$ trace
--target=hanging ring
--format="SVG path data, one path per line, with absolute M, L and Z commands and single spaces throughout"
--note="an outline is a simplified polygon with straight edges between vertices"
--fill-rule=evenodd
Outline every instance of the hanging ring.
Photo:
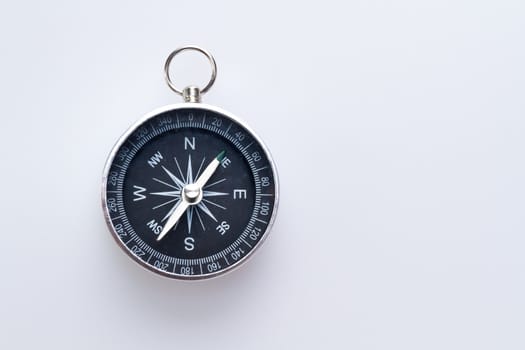
M 211 77 L 207 85 L 202 89 L 200 89 L 200 93 L 203 94 L 207 92 L 211 87 L 214 83 L 217 73 L 217 68 L 216 63 L 212 55 L 206 50 L 197 46 L 184 46 L 177 49 L 170 53 L 166 60 L 164 68 L 165 79 L 170 89 L 180 95 L 183 95 L 184 91 L 176 87 L 170 78 L 169 69 L 172 59 L 178 54 L 184 51 L 188 50 L 197 51 L 205 55 L 209 62 L 211 66 Z

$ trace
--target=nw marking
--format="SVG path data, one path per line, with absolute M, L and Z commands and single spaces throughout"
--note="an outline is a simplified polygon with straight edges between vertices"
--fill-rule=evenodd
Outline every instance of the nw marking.
M 157 165 L 158 165 L 163 158 L 162 154 L 158 151 L 149 159 L 151 160 L 148 160 L 148 164 L 153 168 Z

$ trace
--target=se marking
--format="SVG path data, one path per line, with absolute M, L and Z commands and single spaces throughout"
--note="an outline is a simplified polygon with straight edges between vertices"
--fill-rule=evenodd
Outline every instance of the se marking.
M 216 228 L 217 231 L 222 235 L 223 235 L 230 229 L 230 225 L 225 221 L 222 221 Z

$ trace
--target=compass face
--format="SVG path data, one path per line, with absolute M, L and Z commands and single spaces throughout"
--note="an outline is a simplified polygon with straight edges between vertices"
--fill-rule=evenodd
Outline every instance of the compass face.
M 232 116 L 214 107 L 201 104 L 181 104 L 167 107 L 148 115 L 122 137 L 112 151 L 105 168 L 103 184 L 103 205 L 110 230 L 121 247 L 135 260 L 152 271 L 174 278 L 191 279 L 211 277 L 227 271 L 238 265 L 248 257 L 264 239 L 275 217 L 277 202 L 278 187 L 274 164 L 267 150 L 254 133 Z

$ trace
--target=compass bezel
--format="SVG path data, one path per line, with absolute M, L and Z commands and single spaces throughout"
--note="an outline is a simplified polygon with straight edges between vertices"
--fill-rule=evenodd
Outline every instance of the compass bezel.
M 142 267 L 148 270 L 165 277 L 181 280 L 200 280 L 212 278 L 231 272 L 248 261 L 266 240 L 272 228 L 275 221 L 278 209 L 279 199 L 279 182 L 277 169 L 272 156 L 267 146 L 254 130 L 249 127 L 246 122 L 229 112 L 221 108 L 211 105 L 200 103 L 179 103 L 160 107 L 144 115 L 129 127 L 120 137 L 114 145 L 105 163 L 102 179 L 102 207 L 104 214 L 105 221 L 113 238 L 124 252 Z M 184 109 L 188 108 L 214 112 L 219 114 L 243 127 L 259 144 L 266 156 L 273 175 L 275 192 L 274 197 L 273 210 L 269 221 L 264 232 L 259 240 L 247 254 L 234 263 L 220 270 L 204 274 L 192 275 L 184 275 L 166 271 L 157 268 L 145 262 L 134 254 L 121 240 L 112 223 L 110 212 L 107 202 L 107 186 L 108 178 L 111 167 L 118 152 L 121 147 L 132 134 L 145 123 L 162 113 Z

